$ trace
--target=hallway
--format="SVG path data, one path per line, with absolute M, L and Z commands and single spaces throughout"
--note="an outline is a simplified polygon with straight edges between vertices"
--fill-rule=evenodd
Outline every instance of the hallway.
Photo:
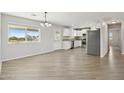
M 119 53 L 118 49 L 114 48 L 111 49 L 111 52 L 103 58 L 100 58 L 96 56 L 92 56 L 88 55 L 85 54 L 85 50 L 81 48 L 77 48 L 75 49 L 66 51 L 62 50 L 53 52 L 48 54 L 39 55 L 21 59 L 14 60 L 6 62 L 3 62 L 2 67 L 2 72 L 1 79 L 6 80 L 10 79 L 9 80 L 13 79 L 20 80 L 24 79 L 25 80 L 29 79 L 34 80 L 38 79 L 41 80 L 83 80 L 98 80 L 105 79 L 109 80 L 114 79 L 118 80 L 119 79 L 124 79 L 124 56 Z

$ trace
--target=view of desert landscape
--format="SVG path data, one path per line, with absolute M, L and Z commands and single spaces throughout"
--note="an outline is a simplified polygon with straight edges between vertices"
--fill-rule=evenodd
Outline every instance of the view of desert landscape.
M 39 30 L 37 29 L 35 29 L 24 27 L 19 26 L 15 25 L 9 25 L 9 33 L 8 31 L 9 35 L 9 36 L 8 40 L 9 44 L 22 43 L 27 41 L 31 42 L 29 41 L 34 42 L 40 41 L 39 40 Z

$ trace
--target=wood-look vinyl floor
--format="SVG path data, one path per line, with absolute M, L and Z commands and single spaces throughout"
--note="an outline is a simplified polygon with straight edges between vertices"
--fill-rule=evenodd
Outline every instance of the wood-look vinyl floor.
M 117 80 L 124 79 L 124 55 L 121 55 L 117 48 L 111 48 L 111 50 L 108 55 L 107 54 L 104 58 L 100 58 L 96 56 L 87 55 L 85 52 L 85 50 L 81 48 L 79 48 L 75 49 L 66 51 L 62 50 L 60 51 L 56 51 L 52 53 L 41 55 L 34 56 L 15 60 L 4 62 L 3 61 L 2 68 L 0 79 L 5 80 L 105 80 Z

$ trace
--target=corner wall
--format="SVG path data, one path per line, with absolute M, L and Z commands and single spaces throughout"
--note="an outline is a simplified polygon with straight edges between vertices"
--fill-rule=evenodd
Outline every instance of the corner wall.
M 121 25 L 121 53 L 124 54 L 124 22 L 122 22 Z
M 54 32 L 58 30 L 62 31 L 62 27 L 60 26 L 54 26 L 47 28 L 42 27 L 41 28 L 40 23 L 41 22 L 32 20 L 19 17 L 11 16 L 3 14 L 2 15 L 2 60 L 5 61 L 18 58 L 22 58 L 23 57 L 35 55 L 44 53 L 53 51 L 57 48 L 54 48 L 54 44 L 56 44 L 54 38 Z M 31 26 L 38 26 L 36 27 L 40 28 L 41 32 L 41 42 L 37 43 L 31 43 L 15 44 L 8 44 L 8 23 L 12 23 L 17 24 Z
M 0 14 L 0 72 L 1 72 L 2 60 L 1 55 L 2 57 L 1 48 L 1 12 Z
M 100 57 L 104 57 L 108 52 L 108 27 L 106 23 L 102 23 L 101 27 L 100 38 L 101 36 L 100 40 L 101 38 L 100 42 L 101 40 L 100 44 L 101 42 L 100 47 Z

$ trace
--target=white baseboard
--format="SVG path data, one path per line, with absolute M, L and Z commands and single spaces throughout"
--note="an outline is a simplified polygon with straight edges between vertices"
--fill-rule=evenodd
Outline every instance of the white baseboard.
M 103 55 L 100 53 L 100 58 L 102 58 L 106 56 L 108 52 L 107 50 Z
M 18 59 L 29 57 L 39 55 L 49 53 L 53 52 L 55 50 L 50 50 L 52 51 L 46 51 L 39 53 L 32 54 L 23 56 L 13 58 L 3 59 L 2 62 L 13 60 Z

